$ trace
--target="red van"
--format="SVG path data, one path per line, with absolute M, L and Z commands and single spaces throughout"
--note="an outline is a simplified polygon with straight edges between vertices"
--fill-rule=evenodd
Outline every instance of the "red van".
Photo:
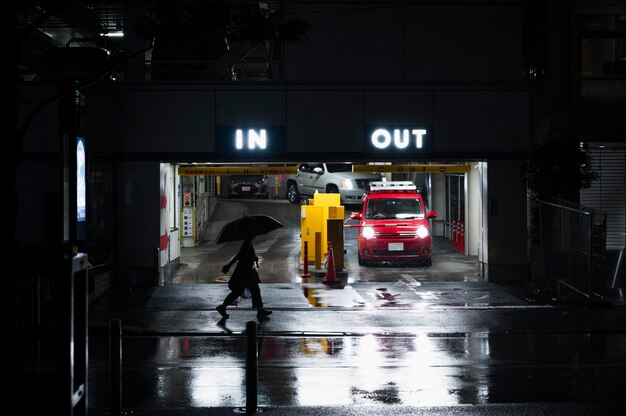
M 349 218 L 359 220 L 358 245 L 358 260 L 360 265 L 367 265 L 368 263 L 385 261 L 418 263 L 428 266 L 432 265 L 432 243 L 429 219 L 437 216 L 435 211 L 427 211 L 423 198 L 416 188 L 415 184 L 409 181 L 393 181 L 389 182 L 371 182 L 370 191 L 364 198 L 361 212 L 353 212 Z

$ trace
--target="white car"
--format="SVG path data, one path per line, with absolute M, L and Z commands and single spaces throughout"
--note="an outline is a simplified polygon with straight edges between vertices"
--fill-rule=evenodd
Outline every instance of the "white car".
M 298 166 L 298 173 L 294 175 L 290 175 L 286 181 L 286 198 L 292 203 L 299 203 L 302 197 L 312 197 L 316 192 L 323 193 L 340 193 L 341 204 L 358 204 L 362 202 L 364 196 L 369 190 L 369 184 L 373 181 L 385 181 L 386 179 L 383 175 L 379 174 L 359 173 L 352 173 L 352 164 L 344 163 L 300 163 Z

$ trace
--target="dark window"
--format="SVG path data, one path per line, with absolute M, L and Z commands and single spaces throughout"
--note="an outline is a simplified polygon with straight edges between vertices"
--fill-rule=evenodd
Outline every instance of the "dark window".
M 352 165 L 350 164 L 343 164 L 335 163 L 333 164 L 326 164 L 328 171 L 332 173 L 337 172 L 352 172 Z
M 626 76 L 626 14 L 580 14 L 578 18 L 579 75 L 584 78 L 596 78 Z

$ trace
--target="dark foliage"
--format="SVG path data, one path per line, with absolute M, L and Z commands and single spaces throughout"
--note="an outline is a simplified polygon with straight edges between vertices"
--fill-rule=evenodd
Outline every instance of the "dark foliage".
M 598 174 L 592 167 L 591 155 L 575 141 L 567 139 L 559 139 L 551 138 L 546 140 L 541 144 L 533 146 L 529 155 L 527 170 L 528 187 L 533 197 L 541 199 L 562 198 L 578 203 L 579 190 L 589 188 L 594 180 L 598 179 Z

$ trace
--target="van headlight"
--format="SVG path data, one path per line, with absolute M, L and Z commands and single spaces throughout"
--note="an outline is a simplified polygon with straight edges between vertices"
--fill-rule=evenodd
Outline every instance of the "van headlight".
M 428 229 L 427 228 L 423 226 L 419 226 L 417 229 L 417 236 L 420 238 L 424 238 L 428 237 L 429 233 Z
M 353 185 L 351 180 L 349 179 L 343 179 L 342 182 L 342 189 L 352 190 L 353 189 Z
M 362 237 L 366 239 L 370 239 L 370 238 L 374 237 L 374 231 L 373 227 L 365 226 L 367 227 L 363 227 L 362 232 Z

